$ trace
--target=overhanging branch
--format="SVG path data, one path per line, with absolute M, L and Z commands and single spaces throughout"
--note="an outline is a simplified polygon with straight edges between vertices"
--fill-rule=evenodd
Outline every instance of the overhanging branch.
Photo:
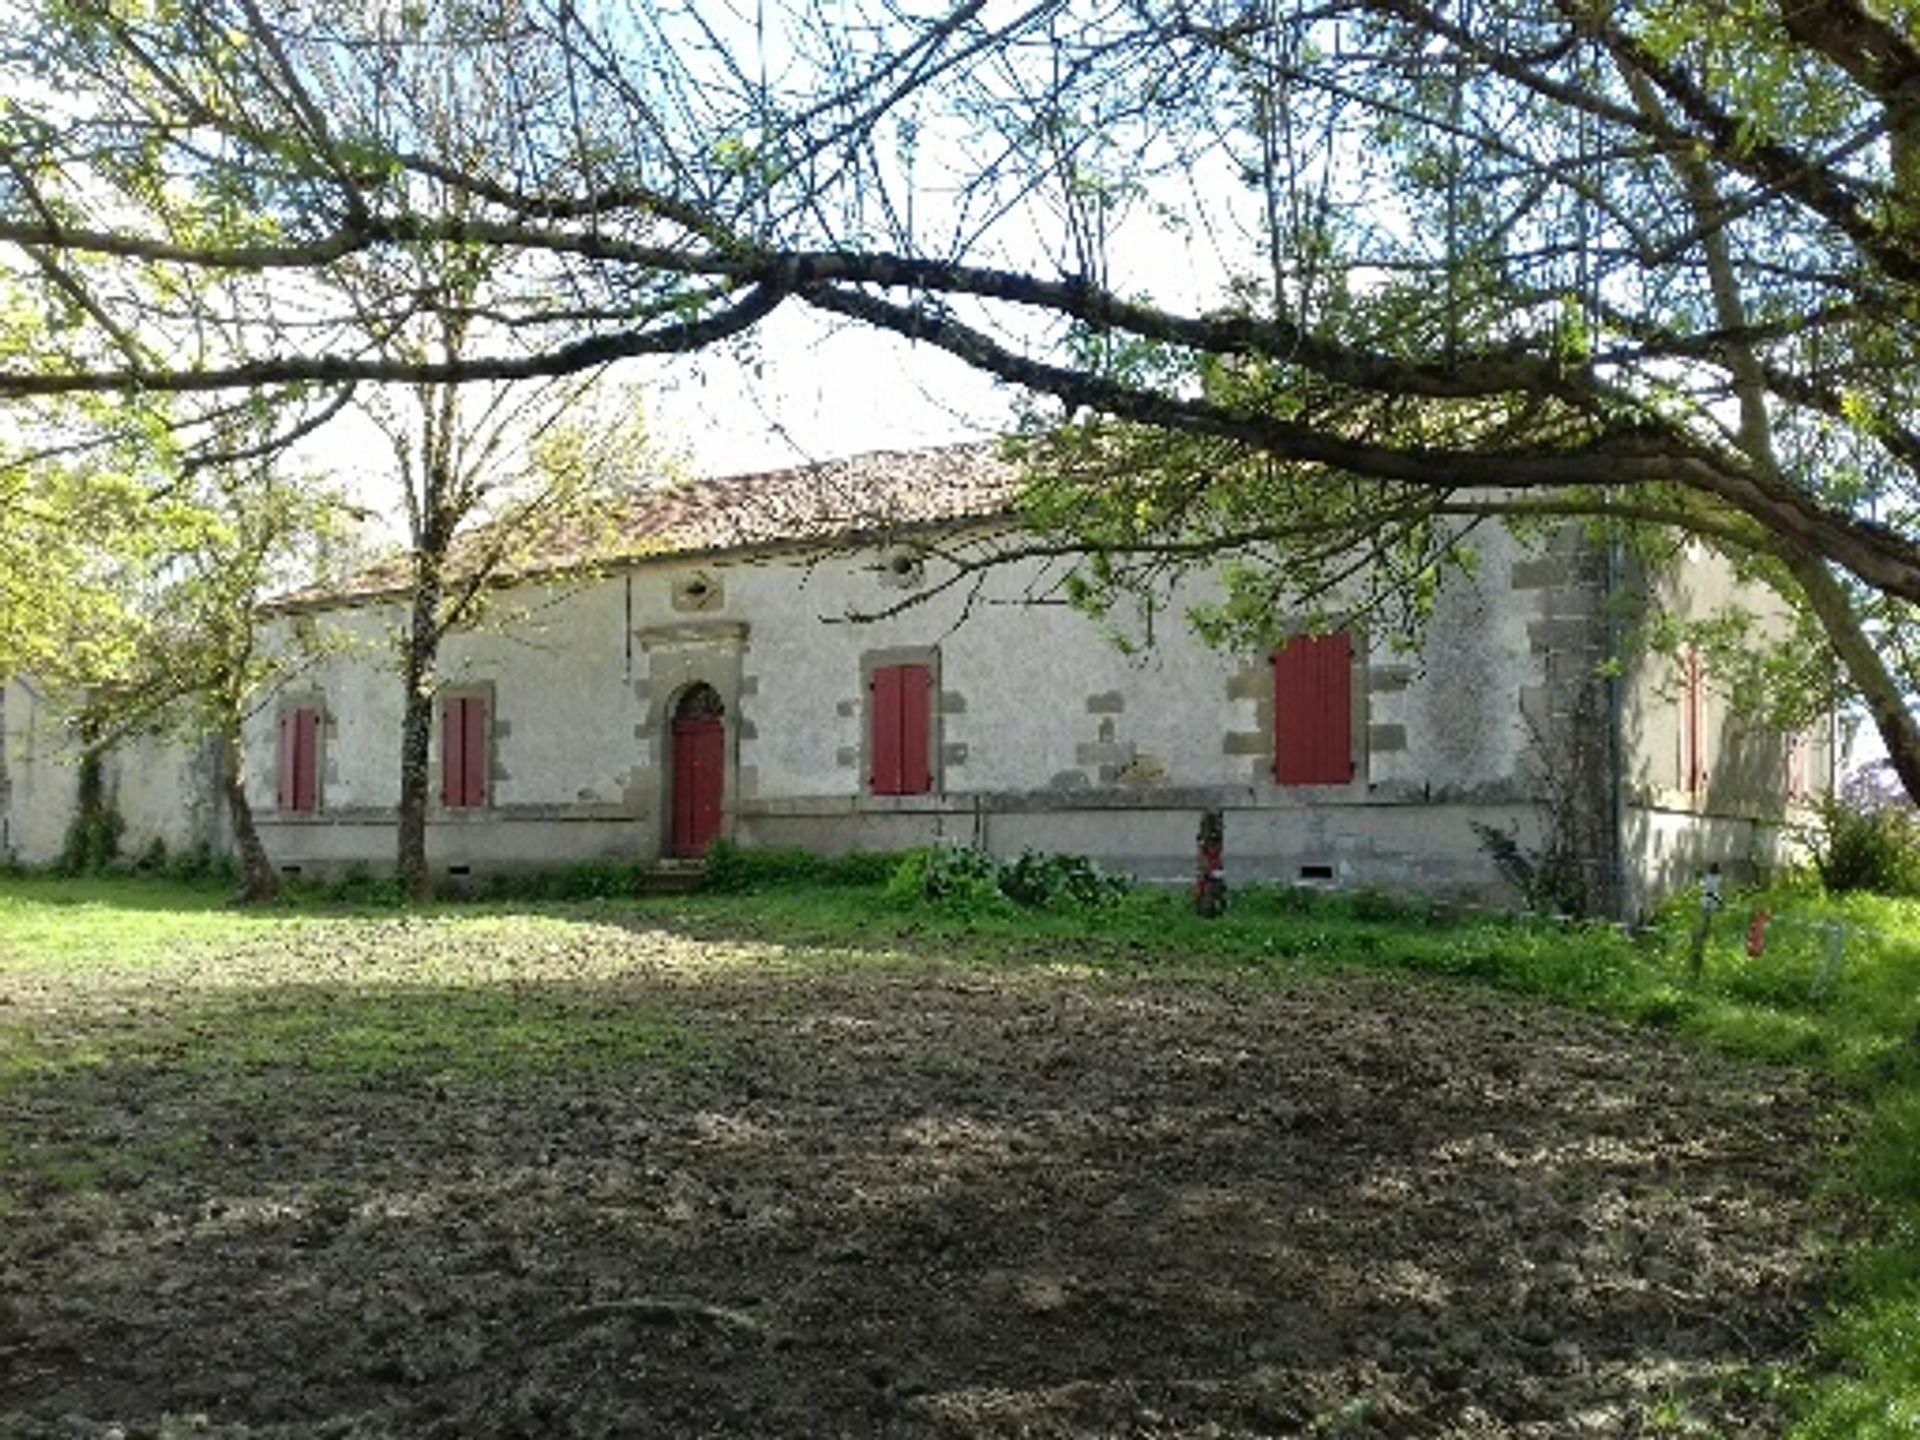
M 772 312 L 787 294 L 775 284 L 755 285 L 739 302 L 718 314 L 648 330 L 597 335 L 546 351 L 516 356 L 491 355 L 428 361 L 376 356 L 274 356 L 218 368 L 179 371 L 107 370 L 63 373 L 0 372 L 0 398 L 118 392 L 201 393 L 258 386 L 316 382 L 331 385 L 362 383 L 435 384 L 548 378 L 574 374 L 629 357 L 695 352 L 745 331 Z

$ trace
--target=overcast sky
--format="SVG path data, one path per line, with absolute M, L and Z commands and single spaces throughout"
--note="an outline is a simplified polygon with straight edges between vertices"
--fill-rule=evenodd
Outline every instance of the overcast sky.
M 869 330 L 839 325 L 800 306 L 787 306 L 762 324 L 757 358 L 742 359 L 725 350 L 701 357 L 675 357 L 631 373 L 642 382 L 652 427 L 667 447 L 685 456 L 695 474 L 719 475 L 782 467 L 879 449 L 909 449 L 998 434 L 1013 424 L 1012 395 L 966 365 L 935 349 Z

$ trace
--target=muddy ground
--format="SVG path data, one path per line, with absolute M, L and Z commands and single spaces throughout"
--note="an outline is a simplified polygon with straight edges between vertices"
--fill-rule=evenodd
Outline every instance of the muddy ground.
M 0 1435 L 443 1436 L 1539 1436 L 1778 1432 L 1767 1367 L 1802 1355 L 1826 1275 L 1808 1177 L 1822 1142 L 1821 1100 L 1794 1074 L 1745 1068 L 1660 1038 L 1543 1006 L 1394 978 L 1244 982 L 812 958 L 631 928 L 390 920 L 315 923 L 141 974 L 0 975 L 0 1018 L 34 1039 L 35 1070 L 0 1087 L 0 1163 L 17 1167 L 0 1243 Z

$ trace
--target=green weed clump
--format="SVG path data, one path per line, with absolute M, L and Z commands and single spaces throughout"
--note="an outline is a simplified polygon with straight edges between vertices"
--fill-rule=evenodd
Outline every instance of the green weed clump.
M 1000 862 L 982 850 L 959 846 L 936 846 L 909 851 L 901 858 L 886 887 L 887 898 L 895 903 L 909 907 L 928 903 L 952 911 L 1011 913 L 1014 906 L 999 889 Z
M 947 910 L 1008 913 L 1018 910 L 1089 911 L 1117 904 L 1132 889 L 1129 877 L 1105 871 L 1086 856 L 1025 850 L 1013 860 L 1004 862 L 981 850 L 963 846 L 938 846 L 908 852 L 900 858 L 887 884 L 887 897 L 898 905 L 928 903 Z
M 1016 904 L 1029 908 L 1091 909 L 1116 903 L 1132 888 L 1128 877 L 1104 870 L 1084 855 L 1044 853 L 1025 848 L 1013 861 L 1002 864 L 998 881 L 1000 890 Z
M 614 900 L 637 896 L 643 867 L 633 862 L 600 859 L 524 872 L 505 872 L 488 875 L 469 886 L 458 880 L 450 882 L 439 898 L 448 902 L 530 903 Z M 350 909 L 382 909 L 406 906 L 406 892 L 393 872 L 355 862 L 321 880 L 305 882 L 288 887 L 292 898 Z
M 69 825 L 56 867 L 60 874 L 74 876 L 103 874 L 113 869 L 119 857 L 119 843 L 125 827 L 123 819 L 116 810 L 106 808 L 79 815 Z

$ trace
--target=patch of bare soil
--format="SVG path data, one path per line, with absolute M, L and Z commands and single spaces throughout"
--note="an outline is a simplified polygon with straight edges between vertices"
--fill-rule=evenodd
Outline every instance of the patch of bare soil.
M 399 923 L 348 940 L 344 925 L 212 964 L 195 985 L 173 977 L 67 994 L 14 981 L 13 1015 L 100 1039 L 103 1061 L 0 1097 L 0 1133 L 18 1156 L 89 1140 L 147 1158 L 80 1185 L 40 1183 L 0 1236 L 0 1434 L 26 1437 L 203 1434 L 222 1436 L 1615 1436 L 1710 1424 L 1728 1435 L 1776 1434 L 1781 1419 L 1750 1370 L 1797 1354 L 1824 1278 L 1807 1172 L 1821 1143 L 1821 1100 L 1794 1074 L 1741 1067 L 1655 1037 L 1531 1004 L 1400 981 L 1305 981 L 1287 988 L 1087 977 L 1062 971 L 784 962 L 662 935 L 590 930 L 591 973 L 540 976 L 525 955 L 494 956 L 501 970 L 598 1015 L 667 1017 L 680 1042 L 647 1058 L 583 1054 L 573 1063 L 419 1066 L 347 1079 L 270 1048 L 214 1072 L 194 1061 L 273 1011 L 245 983 L 352 972 L 354 948 L 442 963 L 450 949 L 520 946 L 513 932 Z

